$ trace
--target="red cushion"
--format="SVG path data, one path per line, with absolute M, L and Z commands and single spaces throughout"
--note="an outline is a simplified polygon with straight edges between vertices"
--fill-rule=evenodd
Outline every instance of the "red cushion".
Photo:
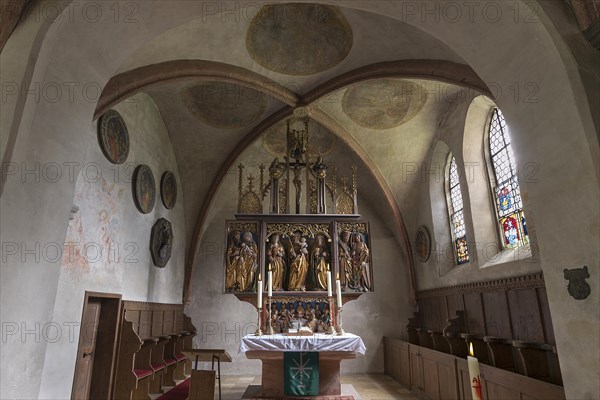
M 158 398 L 157 400 L 182 400 L 187 399 L 189 395 L 190 383 L 190 379 L 187 379 Z
M 165 364 L 161 363 L 157 363 L 155 364 L 151 364 L 152 369 L 156 372 L 157 371 L 161 370 L 165 368 Z
M 164 360 L 167 366 L 175 364 L 177 361 L 176 359 L 172 358 L 167 358 Z
M 151 370 L 139 369 L 134 369 L 133 371 L 137 378 L 140 379 L 149 376 L 153 374 L 153 371 Z
M 186 359 L 186 356 L 182 354 L 177 354 L 179 355 L 175 355 L 175 357 L 177 361 L 181 361 Z

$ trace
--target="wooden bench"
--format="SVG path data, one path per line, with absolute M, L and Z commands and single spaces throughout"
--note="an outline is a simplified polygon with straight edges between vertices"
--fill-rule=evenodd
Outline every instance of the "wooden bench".
M 502 369 L 513 372 L 516 372 L 513 351 L 512 340 L 491 336 L 484 336 L 483 340 L 487 345 L 490 358 L 490 365 Z
M 157 339 L 149 339 L 143 340 L 136 334 L 130 321 L 123 320 L 119 350 L 115 389 L 115 398 L 120 400 L 122 399 L 137 400 L 149 400 L 149 383 L 153 375 L 153 371 L 150 364 L 150 357 L 151 349 L 156 345 Z
M 463 333 L 459 336 L 464 339 L 468 349 L 471 343 L 472 344 L 475 357 L 482 363 L 486 364 L 490 364 L 490 362 L 487 345 L 484 342 L 482 337 L 478 335 L 467 333 Z
M 448 343 L 451 354 L 465 359 L 468 353 L 468 348 L 464 340 L 460 335 L 465 332 L 465 320 L 463 311 L 456 311 L 456 317 L 447 320 L 448 324 L 442 331 L 445 338 Z
M 558 363 L 555 346 L 543 343 L 525 341 L 513 340 L 512 344 L 517 349 L 520 361 L 523 368 L 524 375 L 529 377 L 559 385 L 562 384 L 562 380 Z

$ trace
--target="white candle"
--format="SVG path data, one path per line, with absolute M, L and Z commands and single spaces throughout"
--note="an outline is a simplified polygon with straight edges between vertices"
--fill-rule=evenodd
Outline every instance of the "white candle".
M 272 282 L 272 273 L 271 266 L 269 263 L 268 276 L 268 296 L 271 297 L 272 297 L 272 291 L 273 287 Z
M 473 346 L 470 342 L 469 353 L 471 354 L 467 357 L 469 374 L 470 378 L 470 383 L 472 391 L 472 396 L 473 400 L 482 400 L 482 389 L 480 377 L 480 372 L 479 368 L 478 359 L 474 357 Z
M 258 293 L 257 308 L 262 308 L 262 297 L 263 293 L 262 280 L 261 274 L 259 272 L 258 281 Z
M 332 281 L 331 272 L 328 263 L 327 268 L 327 284 L 328 296 L 331 297 L 332 295 Z
M 337 301 L 338 307 L 342 307 L 342 300 L 341 289 L 341 285 L 339 277 L 339 274 L 338 274 L 336 279 L 336 283 Z

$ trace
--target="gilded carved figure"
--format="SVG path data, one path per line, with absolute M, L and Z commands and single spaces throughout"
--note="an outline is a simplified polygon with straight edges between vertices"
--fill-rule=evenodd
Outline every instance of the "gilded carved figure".
M 290 256 L 292 260 L 290 267 L 290 274 L 288 290 L 293 291 L 306 291 L 306 280 L 308 269 L 308 245 L 304 236 L 297 234 L 294 240 L 295 241 L 290 248 Z
M 255 278 L 258 265 L 258 247 L 252 236 L 252 232 L 246 232 L 242 235 L 240 231 L 236 230 L 232 232 L 226 255 L 227 259 L 226 268 L 226 291 L 246 291 L 254 289 Z
M 280 241 L 280 237 L 278 234 L 274 234 L 271 239 L 271 243 L 269 247 L 267 255 L 268 255 L 269 264 L 271 265 L 273 290 L 278 291 L 283 290 L 283 286 L 285 269 L 285 250 L 283 246 Z
M 241 232 L 237 230 L 231 233 L 227 250 L 226 257 L 226 291 L 232 291 L 236 290 L 236 284 L 237 280 L 236 278 L 237 264 L 242 261 L 240 260 L 241 238 Z
M 351 245 L 350 241 L 351 235 L 351 231 L 345 230 L 340 233 L 340 238 L 338 238 L 338 253 L 339 269 L 342 280 L 343 290 L 347 290 L 350 286 L 354 287 L 354 276 L 352 266 L 352 262 L 350 254 L 351 250 Z
M 243 260 L 237 264 L 236 276 L 237 290 L 242 291 L 253 290 L 255 277 L 258 265 L 257 256 L 258 258 L 258 247 L 252 236 L 251 232 L 245 232 L 243 238 L 240 248 L 240 258 Z
M 328 255 L 326 251 L 327 250 L 325 241 L 325 237 L 321 234 L 317 235 L 311 253 L 311 270 L 314 275 L 313 279 L 314 279 L 315 290 L 327 290 L 327 259 Z
M 354 277 L 355 290 L 364 292 L 369 291 L 371 287 L 370 276 L 370 263 L 369 250 L 361 234 L 357 233 L 353 237 L 351 252 L 352 266 Z

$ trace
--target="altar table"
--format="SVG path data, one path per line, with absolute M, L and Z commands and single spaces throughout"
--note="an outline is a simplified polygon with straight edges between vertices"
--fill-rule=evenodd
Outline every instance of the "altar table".
M 366 348 L 361 338 L 356 335 L 347 333 L 340 336 L 325 334 L 315 334 L 311 336 L 286 336 L 281 334 L 257 336 L 253 335 L 248 335 L 243 338 L 238 352 L 245 352 L 247 359 L 260 359 L 262 363 L 262 387 L 261 396 L 284 396 L 284 379 L 283 352 L 319 352 L 319 385 L 320 395 L 341 395 L 340 370 L 340 364 L 342 359 L 354 359 L 358 354 L 366 354 Z

